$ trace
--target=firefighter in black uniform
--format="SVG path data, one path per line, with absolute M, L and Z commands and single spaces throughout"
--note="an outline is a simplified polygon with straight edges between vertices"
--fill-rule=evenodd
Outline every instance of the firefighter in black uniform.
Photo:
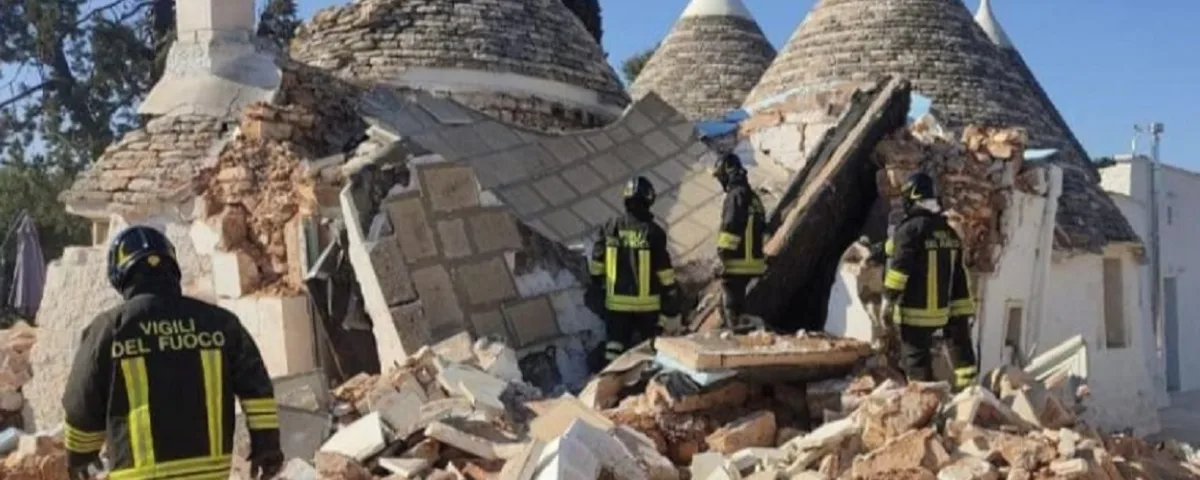
M 975 353 L 972 345 L 970 320 L 974 313 L 974 305 L 960 237 L 949 225 L 939 206 L 934 181 L 930 175 L 916 172 L 907 179 L 901 190 L 906 216 L 896 227 L 885 247 L 889 259 L 884 282 L 884 300 L 881 315 L 887 328 L 897 328 L 900 346 L 901 366 L 910 380 L 933 381 L 932 367 L 934 334 L 940 328 L 951 344 L 955 358 L 955 387 L 960 389 L 973 383 L 977 374 Z
M 592 280 L 591 297 L 603 300 L 607 337 L 604 354 L 604 364 L 609 363 L 629 348 L 664 331 L 670 335 L 682 329 L 679 316 L 679 304 L 675 274 L 668 249 L 666 233 L 655 221 L 650 209 L 656 198 L 655 188 L 648 179 L 639 176 L 628 183 L 623 190 L 625 214 L 609 221 L 602 227 L 593 244 L 589 267 Z
M 723 289 L 722 319 L 725 327 L 730 328 L 742 326 L 741 316 L 743 312 L 747 286 L 752 280 L 763 275 L 767 267 L 763 250 L 765 223 L 765 211 L 758 196 L 749 185 L 745 169 L 739 157 L 734 154 L 725 154 L 719 157 L 713 169 L 713 174 L 726 193 L 717 244 L 718 255 L 720 260 L 719 270 Z
M 181 275 L 173 246 L 163 234 L 147 226 L 133 226 L 117 234 L 108 252 L 108 279 L 123 296 L 126 302 L 97 316 L 84 330 L 62 401 L 66 418 L 64 435 L 71 479 L 89 478 L 89 471 L 97 466 L 101 449 L 105 444 L 113 480 L 160 479 L 226 480 L 230 474 L 235 415 L 233 398 L 238 397 L 250 432 L 252 473 L 259 478 L 271 478 L 278 472 L 284 459 L 280 449 L 277 408 L 273 395 L 273 387 L 256 344 L 232 312 L 182 295 L 180 283 Z

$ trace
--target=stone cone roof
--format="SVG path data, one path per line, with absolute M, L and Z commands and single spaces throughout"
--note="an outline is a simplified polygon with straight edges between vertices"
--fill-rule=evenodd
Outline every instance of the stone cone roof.
M 356 80 L 386 82 L 394 80 L 407 69 L 418 67 L 444 69 L 458 69 L 515 74 L 563 83 L 596 92 L 602 104 L 620 108 L 628 104 L 628 98 L 616 74 L 608 64 L 604 53 L 583 25 L 560 0 L 358 0 L 350 4 L 323 9 L 299 29 L 289 51 L 293 58 Z
M 1098 174 L 1080 145 L 1041 89 L 1014 70 L 1012 59 L 979 26 L 961 0 L 820 0 L 794 33 L 748 98 L 746 105 L 761 103 L 782 93 L 798 89 L 819 90 L 847 82 L 871 82 L 886 74 L 900 75 L 913 82 L 914 90 L 933 99 L 932 112 L 945 126 L 958 130 L 968 124 L 1021 126 L 1028 130 L 1031 148 L 1054 148 L 1062 150 L 1055 161 L 1064 168 L 1064 191 L 1060 201 L 1058 246 L 1074 250 L 1096 251 L 1109 242 L 1138 241 L 1126 219 L 1098 185 Z
M 692 0 L 641 72 L 631 87 L 632 96 L 638 99 L 652 90 L 690 119 L 714 118 L 739 107 L 775 57 L 776 51 L 740 0 Z

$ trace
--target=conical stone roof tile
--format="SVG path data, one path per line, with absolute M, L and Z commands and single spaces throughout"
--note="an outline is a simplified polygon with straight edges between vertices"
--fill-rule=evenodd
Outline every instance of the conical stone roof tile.
M 791 90 L 822 90 L 841 83 L 874 81 L 884 75 L 899 75 L 912 81 L 914 90 L 933 99 L 932 111 L 944 125 L 957 130 L 968 124 L 1021 126 L 1028 130 L 1032 148 L 1055 148 L 1061 150 L 1057 163 L 1064 167 L 1064 191 L 1060 201 L 1058 246 L 1072 249 L 1096 251 L 1107 243 L 1138 240 L 1125 218 L 1098 185 L 1098 174 L 1080 145 L 1042 91 L 1016 71 L 1009 55 L 992 41 L 961 0 L 820 0 L 788 41 L 745 103 L 750 106 Z
M 777 53 L 741 0 L 692 0 L 641 72 L 631 87 L 632 97 L 639 98 L 652 90 L 690 119 L 713 118 L 740 107 L 746 96 L 758 81 Z
M 490 113 L 498 101 L 517 103 L 527 94 L 604 111 L 610 120 L 617 118 L 630 100 L 601 48 L 578 19 L 560 0 L 357 0 L 352 3 L 323 9 L 299 28 L 290 48 L 293 58 L 353 80 L 449 92 L 464 103 Z M 476 97 L 491 91 L 498 95 L 485 100 Z M 508 118 L 535 128 L 519 118 Z

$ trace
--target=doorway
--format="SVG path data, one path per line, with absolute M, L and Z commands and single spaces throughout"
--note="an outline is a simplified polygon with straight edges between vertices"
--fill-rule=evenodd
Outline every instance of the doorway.
M 1177 391 L 1181 390 L 1179 356 L 1179 333 L 1177 299 L 1177 283 L 1175 277 L 1166 277 L 1163 281 L 1164 352 L 1166 365 L 1166 377 L 1168 391 Z

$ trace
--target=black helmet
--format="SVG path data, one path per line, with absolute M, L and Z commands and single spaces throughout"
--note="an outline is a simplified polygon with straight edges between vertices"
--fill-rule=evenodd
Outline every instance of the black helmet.
M 713 175 L 721 184 L 723 188 L 728 188 L 728 186 L 740 180 L 744 180 L 746 172 L 741 160 L 736 154 L 730 153 L 726 153 L 717 157 L 717 159 L 711 171 Z
M 908 210 L 916 203 L 923 200 L 934 199 L 938 199 L 934 179 L 928 174 L 921 172 L 917 172 L 912 174 L 907 178 L 900 191 L 905 209 Z
M 639 176 L 630 180 L 625 186 L 623 192 L 623 198 L 626 203 L 635 202 L 647 208 L 653 205 L 656 199 L 656 192 L 654 186 L 646 177 Z
M 168 276 L 178 280 L 181 276 L 174 247 L 167 237 L 159 231 L 147 226 L 131 226 L 118 233 L 111 243 L 108 253 L 108 277 L 111 285 L 120 292 L 127 287 L 133 272 L 138 269 L 160 270 Z

